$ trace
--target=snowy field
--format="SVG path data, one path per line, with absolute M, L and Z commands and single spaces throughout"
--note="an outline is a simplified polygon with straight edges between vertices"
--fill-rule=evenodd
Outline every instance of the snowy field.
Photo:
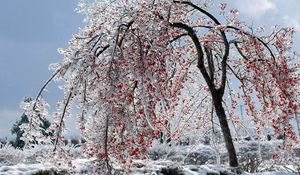
M 201 174 L 206 175 L 232 175 L 237 174 L 229 167 L 224 165 L 226 162 L 226 156 L 222 147 L 216 151 L 216 150 L 207 145 L 170 147 L 168 146 L 157 145 L 149 150 L 149 159 L 145 160 L 133 160 L 132 165 L 122 174 L 135 175 L 141 175 L 145 174 L 152 175 L 196 175 Z M 61 172 L 55 174 L 75 174 L 79 175 L 88 174 L 94 174 L 92 171 L 93 164 L 95 159 L 86 158 L 82 155 L 80 147 L 70 146 L 65 146 L 64 149 L 69 150 L 73 157 L 63 158 L 62 157 L 58 158 L 52 155 L 53 146 L 39 145 L 34 148 L 26 149 L 23 151 L 16 149 L 9 145 L 2 145 L 0 149 L 0 175 L 33 175 L 41 173 L 42 171 L 55 172 Z M 262 153 L 259 155 L 262 160 L 258 163 L 254 161 L 251 163 L 252 158 L 258 156 L 256 146 L 256 142 L 251 142 L 242 142 L 238 144 L 238 150 L 242 172 L 242 174 L 265 175 L 292 175 L 297 174 L 297 166 L 287 165 L 281 165 L 271 164 L 272 161 L 268 160 L 276 151 L 274 148 L 275 142 L 261 142 L 261 149 Z M 122 171 L 124 170 L 118 165 L 114 165 L 115 169 Z M 221 160 L 221 164 L 218 163 L 217 159 Z M 249 170 L 255 171 L 251 174 Z M 244 158 L 248 156 L 248 160 Z M 252 166 L 252 169 L 248 167 Z
M 156 161 L 158 162 L 151 162 L 151 163 L 138 168 L 136 167 L 126 174 L 133 175 L 141 175 L 145 174 L 152 175 L 171 175 L 173 170 L 182 174 L 183 175 L 202 175 L 200 174 L 207 175 L 230 174 L 234 174 L 229 171 L 229 168 L 213 165 L 187 165 L 179 167 L 176 166 L 176 163 L 170 162 Z M 33 175 L 42 171 L 52 169 L 42 164 L 16 164 L 18 165 L 4 166 L 0 166 L 0 175 Z M 294 175 L 297 173 L 290 173 L 270 172 L 265 172 L 261 173 L 250 173 L 256 175 Z M 81 174 L 89 174 L 86 169 L 86 167 L 82 167 L 75 169 L 78 171 L 73 174 L 83 175 Z M 170 167 L 169 172 L 164 168 Z M 85 160 L 78 160 L 78 162 L 87 161 Z M 249 173 L 242 173 L 245 174 L 251 174 Z M 171 169 L 170 166 L 174 166 Z

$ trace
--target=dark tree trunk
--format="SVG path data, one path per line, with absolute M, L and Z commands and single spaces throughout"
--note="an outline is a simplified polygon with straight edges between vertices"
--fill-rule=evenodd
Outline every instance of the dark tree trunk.
M 170 24 L 173 26 L 187 31 L 194 44 L 197 51 L 197 55 L 198 59 L 197 61 L 197 65 L 206 83 L 210 90 L 213 100 L 213 104 L 215 108 L 220 124 L 224 139 L 226 147 L 228 151 L 229 159 L 229 165 L 232 167 L 238 167 L 238 161 L 231 134 L 228 124 L 226 114 L 222 104 L 222 101 L 226 83 L 226 69 L 227 65 L 226 62 L 228 58 L 229 50 L 229 44 L 226 37 L 225 33 L 221 30 L 222 37 L 224 41 L 225 48 L 225 52 L 221 63 L 222 67 L 222 74 L 221 85 L 218 89 L 214 83 L 215 78 L 214 77 L 214 72 L 213 61 L 211 56 L 208 50 L 206 51 L 207 55 L 209 68 L 210 72 L 210 76 L 208 73 L 204 61 L 204 55 L 201 44 L 196 33 L 192 27 L 188 25 L 183 23 L 178 22 Z M 211 14 L 189 2 L 185 2 L 200 11 L 211 18 L 216 24 L 220 24 Z
M 233 142 L 231 134 L 227 120 L 226 114 L 222 104 L 222 96 L 220 92 L 218 91 L 214 91 L 216 92 L 212 92 L 213 104 L 215 108 L 216 113 L 218 117 L 223 135 L 226 147 L 228 152 L 229 158 L 229 165 L 232 167 L 236 167 L 238 166 L 238 162 L 236 153 Z

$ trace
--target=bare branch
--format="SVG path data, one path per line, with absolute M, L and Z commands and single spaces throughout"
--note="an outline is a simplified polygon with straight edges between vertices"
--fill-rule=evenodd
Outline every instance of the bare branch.
M 228 57 L 230 48 L 229 45 L 225 32 L 221 29 L 218 31 L 220 31 L 222 38 L 224 42 L 225 49 L 221 64 L 222 72 L 221 82 L 221 86 L 218 89 L 223 96 L 225 88 L 226 80 L 226 64 Z M 221 23 L 211 14 L 205 10 L 196 5 L 189 1 L 181 1 L 175 0 L 172 2 L 176 3 L 185 4 L 190 6 L 196 9 L 207 16 L 212 20 L 214 21 L 216 25 L 221 25 Z
M 62 127 L 65 115 L 67 108 L 68 105 L 72 96 L 72 88 L 69 93 L 65 103 L 64 106 L 62 115 L 60 119 L 59 127 L 57 132 L 54 146 L 54 150 L 52 151 L 56 151 L 57 146 L 58 142 L 58 140 L 60 136 L 62 129 Z
M 181 1 L 175 0 L 172 2 L 176 3 L 188 5 L 196 9 L 207 16 L 211 19 L 218 25 L 220 25 L 220 22 L 211 14 L 205 10 L 201 8 L 189 1 Z
M 38 93 L 37 98 L 36 96 L 35 102 L 33 106 L 33 109 L 37 108 L 36 107 L 37 102 L 42 93 L 47 86 L 56 76 L 62 69 L 63 68 L 61 68 L 57 70 L 46 82 L 43 86 Z
M 172 23 L 171 26 L 179 28 L 187 31 L 195 46 L 197 51 L 197 55 L 198 61 L 197 66 L 202 74 L 206 82 L 211 90 L 215 91 L 215 87 L 212 82 L 212 81 L 209 76 L 206 70 L 204 63 L 204 56 L 203 52 L 202 47 L 197 36 L 195 32 L 191 27 L 186 24 L 179 22 L 174 22 L 176 23 Z

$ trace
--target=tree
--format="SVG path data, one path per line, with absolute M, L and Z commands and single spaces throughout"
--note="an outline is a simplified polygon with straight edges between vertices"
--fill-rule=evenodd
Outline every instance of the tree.
M 16 122 L 13 126 L 11 130 L 12 134 L 15 134 L 16 136 L 16 138 L 14 142 L 14 147 L 19 148 L 23 148 L 25 144 L 24 141 L 23 141 L 20 139 L 22 136 L 24 132 L 24 131 L 21 130 L 19 126 L 23 123 L 28 123 L 29 121 L 28 122 L 28 118 L 24 113 L 21 117 L 21 120 Z
M 13 146 L 17 148 L 23 148 L 25 145 L 25 141 L 24 143 L 23 138 L 24 130 L 23 130 L 21 125 L 25 125 L 29 123 L 29 120 L 26 114 L 24 112 L 21 117 L 21 120 L 17 121 L 16 122 L 13 126 L 11 130 L 12 134 L 16 134 L 16 138 Z M 50 127 L 51 123 L 46 119 L 43 119 L 39 118 L 41 121 L 40 125 L 39 123 L 39 128 L 38 130 L 40 134 L 47 137 L 48 136 L 52 134 L 45 131 Z M 30 143 L 37 144 L 38 144 L 38 142 L 34 136 L 30 138 Z M 32 98 L 28 97 L 27 96 L 24 100 L 24 103 L 30 103 L 32 100 Z M 35 112 L 37 112 L 36 110 Z
M 246 25 L 238 19 L 236 9 L 226 10 L 226 4 L 219 4 L 220 20 L 210 12 L 205 1 L 195 4 L 191 1 L 179 0 L 164 0 L 156 1 L 140 0 L 93 1 L 81 0 L 77 10 L 86 15 L 86 26 L 70 40 L 68 49 L 58 49 L 65 59 L 61 62 L 50 66 L 55 72 L 45 84 L 38 95 L 35 102 L 27 110 L 34 109 L 40 106 L 44 106 L 40 96 L 44 88 L 53 80 L 63 80 L 64 101 L 58 103 L 58 112 L 54 114 L 56 131 L 55 152 L 62 136 L 64 120 L 71 110 L 69 104 L 73 100 L 82 112 L 78 115 L 80 129 L 86 141 L 85 150 L 92 156 L 97 156 L 107 172 L 111 172 L 111 158 L 126 163 L 129 158 L 145 158 L 144 154 L 147 148 L 158 135 L 163 131 L 170 137 L 176 136 L 178 130 L 173 131 L 169 125 L 180 112 L 187 116 L 198 106 L 188 107 L 184 98 L 200 101 L 194 97 L 189 96 L 186 87 L 191 84 L 195 91 L 207 97 L 205 105 L 215 111 L 219 121 L 228 153 L 230 166 L 237 167 L 238 162 L 228 121 L 229 117 L 234 125 L 241 122 L 236 115 L 235 108 L 238 103 L 246 105 L 246 117 L 252 117 L 258 137 L 263 133 L 263 128 L 272 125 L 275 134 L 284 133 L 286 142 L 285 148 L 291 147 L 299 141 L 294 128 L 290 122 L 298 119 L 296 113 L 299 108 L 299 90 L 297 86 L 299 82 L 299 65 L 295 64 L 298 57 L 291 51 L 292 39 L 294 32 L 294 28 L 273 28 L 270 34 L 266 35 L 263 28 L 254 29 Z M 178 111 L 182 104 L 187 110 Z
M 18 148 L 22 148 L 25 146 L 25 142 L 22 139 L 24 132 L 20 127 L 22 124 L 29 123 L 28 117 L 23 113 L 21 117 L 21 120 L 16 122 L 13 126 L 11 130 L 12 134 L 16 134 L 16 139 L 14 143 L 14 147 Z M 40 125 L 39 124 L 40 130 L 40 134 L 43 136 L 47 137 L 53 135 L 50 133 L 45 131 L 50 127 L 51 123 L 46 119 L 45 119 L 40 120 L 42 121 Z M 30 142 L 30 143 L 37 144 L 39 143 L 34 136 Z

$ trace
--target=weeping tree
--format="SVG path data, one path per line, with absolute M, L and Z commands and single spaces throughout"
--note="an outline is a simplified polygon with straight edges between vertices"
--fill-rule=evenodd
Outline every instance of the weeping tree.
M 273 127 L 273 134 L 285 134 L 285 150 L 294 146 L 298 141 L 297 132 L 291 122 L 298 121 L 296 113 L 299 108 L 299 74 L 296 55 L 291 50 L 294 28 L 273 28 L 269 34 L 262 28 L 253 29 L 238 19 L 236 9 L 227 9 L 226 4 L 219 4 L 219 15 L 215 15 L 209 10 L 216 6 L 210 6 L 204 1 L 193 2 L 184 0 L 162 0 L 158 1 L 138 0 L 115 0 L 99 1 L 80 0 L 77 10 L 86 16 L 85 25 L 78 34 L 74 34 L 69 43 L 69 48 L 58 50 L 65 58 L 60 62 L 49 66 L 54 72 L 53 76 L 46 82 L 33 103 L 27 105 L 25 110 L 30 114 L 31 125 L 38 120 L 30 111 L 35 110 L 44 111 L 45 103 L 41 97 L 44 88 L 53 80 L 60 80 L 64 82 L 63 88 L 64 96 L 63 100 L 58 103 L 57 110 L 53 115 L 54 121 L 52 125 L 55 130 L 54 138 L 55 140 L 54 151 L 59 151 L 60 146 L 63 136 L 65 118 L 71 113 L 70 103 L 73 102 L 81 111 L 78 115 L 78 125 L 85 140 L 84 151 L 90 155 L 98 158 L 99 171 L 112 173 L 112 163 L 116 160 L 125 164 L 132 158 L 147 158 L 145 152 L 152 142 L 162 132 L 170 138 L 175 136 L 178 131 L 171 128 L 170 124 L 179 113 L 187 114 L 201 106 L 188 107 L 187 101 L 202 101 L 196 96 L 189 96 L 186 87 L 192 84 L 193 91 L 208 96 L 205 103 L 213 109 L 210 113 L 215 113 L 218 119 L 228 153 L 230 166 L 237 167 L 238 161 L 228 120 L 231 120 L 233 125 L 242 123 L 235 110 L 238 103 L 246 106 L 246 117 L 251 118 L 256 129 L 257 136 L 264 134 L 264 127 Z M 186 106 L 185 110 L 179 111 L 180 106 Z M 32 128 L 27 127 L 27 132 L 33 132 Z

